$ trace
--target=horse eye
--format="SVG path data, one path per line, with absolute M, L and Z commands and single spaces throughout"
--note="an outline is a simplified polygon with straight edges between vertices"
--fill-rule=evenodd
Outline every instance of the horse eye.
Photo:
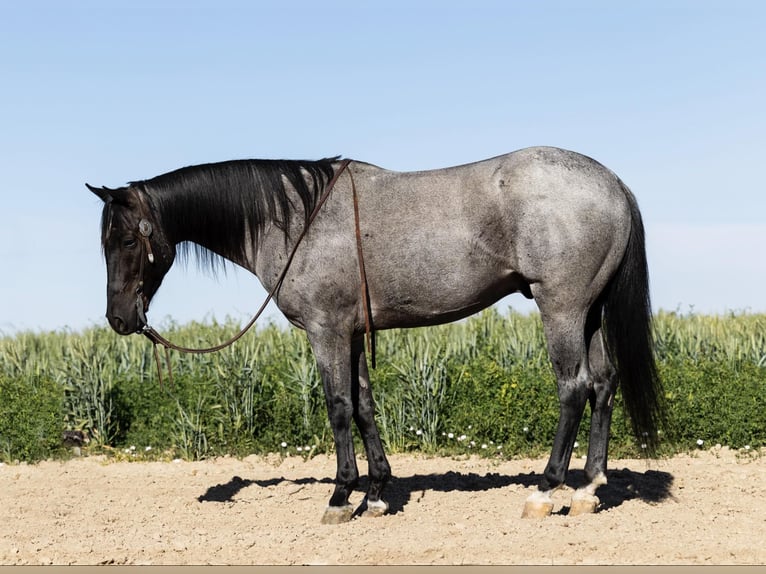
M 128 238 L 123 241 L 123 246 L 126 248 L 134 248 L 137 243 L 135 239 L 133 238 Z

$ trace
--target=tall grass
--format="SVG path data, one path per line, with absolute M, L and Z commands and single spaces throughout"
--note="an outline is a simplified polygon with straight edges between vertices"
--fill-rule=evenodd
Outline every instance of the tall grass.
M 714 316 L 661 312 L 655 319 L 655 336 L 657 353 L 660 360 L 681 357 L 696 360 L 712 360 L 718 362 L 735 364 L 750 363 L 766 367 L 766 314 L 733 314 Z
M 225 453 L 239 454 L 273 451 L 311 453 L 333 449 L 318 371 L 304 332 L 269 324 L 260 327 L 228 349 L 209 355 L 169 354 L 173 379 L 159 388 L 151 345 L 141 337 L 119 337 L 106 327 L 94 327 L 81 332 L 24 333 L 0 338 L 0 460 L 35 460 L 56 454 L 63 429 L 80 429 L 90 434 L 92 448 L 152 448 L 151 452 L 194 459 Z M 465 321 L 426 329 L 378 333 L 378 368 L 371 373 L 382 437 L 389 451 L 420 450 L 437 453 L 478 452 L 508 456 L 537 454 L 549 450 L 558 416 L 557 391 L 538 314 L 501 313 L 492 308 Z M 669 417 L 661 446 L 667 453 L 718 443 L 737 448 L 766 446 L 766 315 L 742 314 L 711 316 L 662 312 L 655 317 L 655 341 L 660 372 L 664 382 Z M 166 331 L 173 340 L 185 345 L 208 345 L 223 339 L 239 327 L 232 321 L 167 325 Z M 612 455 L 641 453 L 630 433 L 617 395 L 611 442 Z M 578 438 L 582 450 L 587 442 L 587 414 Z

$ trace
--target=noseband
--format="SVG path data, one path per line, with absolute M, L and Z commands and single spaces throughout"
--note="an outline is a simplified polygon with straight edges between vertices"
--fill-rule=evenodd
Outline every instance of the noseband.
M 142 325 L 137 332 L 147 337 L 153 343 L 160 384 L 162 386 L 162 375 L 157 345 L 164 347 L 169 374 L 172 381 L 172 372 L 168 355 L 169 349 L 187 353 L 200 354 L 212 353 L 223 349 L 237 341 L 253 326 L 282 284 L 299 245 L 307 233 L 310 226 L 327 199 L 342 173 L 348 169 L 351 159 L 344 159 L 328 183 L 310 215 L 304 228 L 296 241 L 280 275 L 261 306 L 248 323 L 232 338 L 218 345 L 206 348 L 190 348 L 175 344 L 165 338 L 149 325 L 145 314 L 146 300 L 143 290 L 144 265 L 146 260 L 153 265 L 155 261 L 150 240 L 153 230 L 152 225 L 148 219 L 149 211 L 140 190 L 136 191 L 141 218 L 138 225 L 139 235 L 146 257 L 142 256 L 140 260 L 139 281 L 136 291 L 136 304 L 139 320 Z M 371 359 L 371 366 L 375 367 L 374 332 L 372 327 L 370 302 L 362 251 L 357 192 L 352 173 L 348 170 L 352 188 L 357 249 L 360 272 L 362 305 L 365 322 L 365 331 L 367 346 Z

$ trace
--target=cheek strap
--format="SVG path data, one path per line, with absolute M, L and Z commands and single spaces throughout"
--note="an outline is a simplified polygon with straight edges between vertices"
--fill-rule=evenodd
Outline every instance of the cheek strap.
M 146 250 L 148 259 L 150 263 L 154 263 L 154 257 L 149 239 L 153 229 L 151 223 L 146 219 L 141 219 L 138 226 L 139 232 L 142 236 L 144 245 Z

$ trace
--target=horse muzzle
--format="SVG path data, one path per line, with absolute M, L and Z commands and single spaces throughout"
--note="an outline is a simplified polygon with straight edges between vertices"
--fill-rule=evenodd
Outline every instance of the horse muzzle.
M 121 335 L 128 335 L 138 330 L 136 328 L 132 328 L 129 319 L 126 318 L 118 314 L 112 314 L 107 314 L 107 319 L 110 325 L 114 331 Z
M 148 323 L 145 313 L 148 307 L 146 299 L 142 293 L 137 293 L 134 305 L 120 307 L 116 305 L 111 305 L 106 315 L 108 321 L 113 330 L 121 335 L 126 335 L 143 332 Z

